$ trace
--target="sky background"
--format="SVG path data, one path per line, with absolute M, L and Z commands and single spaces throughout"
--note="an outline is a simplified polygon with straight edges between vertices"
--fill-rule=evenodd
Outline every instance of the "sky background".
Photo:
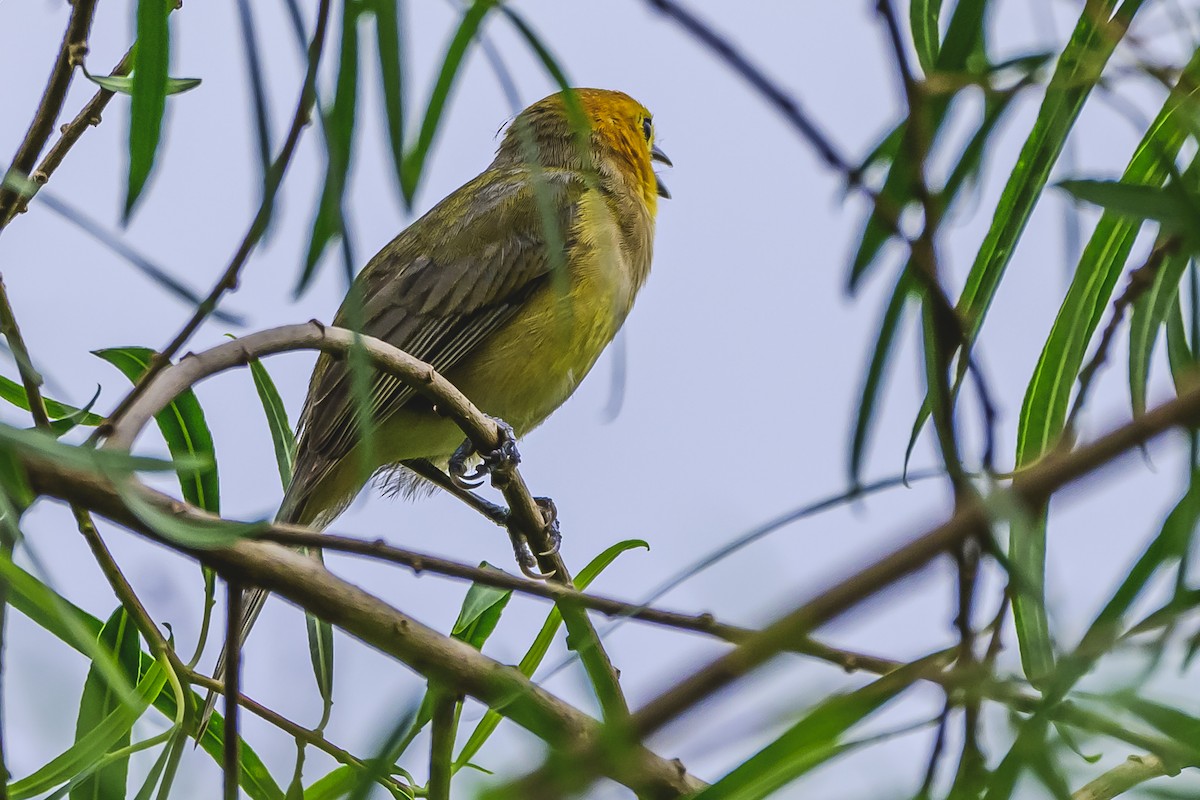
M 522 443 L 522 471 L 533 492 L 556 499 L 563 527 L 563 558 L 575 570 L 617 540 L 645 538 L 651 549 L 627 552 L 593 589 L 635 601 L 688 563 L 781 513 L 845 490 L 850 429 L 866 358 L 900 261 L 893 249 L 855 297 L 845 293 L 846 270 L 864 211 L 780 116 L 722 64 L 640 0 L 514 2 L 556 54 L 574 85 L 626 90 L 653 111 L 659 142 L 677 166 L 662 173 L 674 199 L 660 203 L 653 273 L 623 331 L 627 368 L 620 413 L 610 418 L 613 360 L 607 354 L 568 404 Z M 233 3 L 189 3 L 172 17 L 172 75 L 204 79 L 198 90 L 169 100 L 167 127 L 154 178 L 129 226 L 121 229 L 129 101 L 118 97 L 53 177 L 48 189 L 203 294 L 224 269 L 258 202 L 256 147 Z M 163 346 L 192 311 L 77 228 L 37 203 L 0 238 L 0 265 L 29 346 L 54 398 L 81 404 L 101 385 L 99 408 L 109 409 L 127 389 L 123 377 L 89 351 L 121 345 Z M 899 117 L 897 82 L 873 3 L 770 0 L 740 3 L 695 0 L 690 5 L 796 97 L 850 160 L 858 160 Z M 934 481 L 895 490 L 781 530 L 685 583 L 658 604 L 757 627 L 944 518 L 948 486 Z M 1048 591 L 1054 636 L 1072 645 L 1180 493 L 1183 447 L 1170 438 L 1055 502 L 1049 546 Z M 1021 398 L 1071 274 L 1071 215 L 1087 236 L 1095 218 L 1051 190 L 1036 210 L 990 313 L 979 354 L 998 402 L 1000 459 L 1009 466 Z M 246 317 L 245 329 L 210 320 L 192 340 L 190 350 L 217 345 L 226 334 L 332 316 L 347 286 L 339 263 L 329 257 L 309 292 L 292 297 L 324 168 L 316 130 L 309 130 L 285 182 L 273 230 L 222 307 Z M 660 732 L 650 744 L 710 781 L 769 741 L 817 697 L 870 679 L 787 656 Z M 86 662 L 17 614 L 10 619 L 4 680 L 10 769 L 22 777 L 70 745 Z M 271 514 L 281 494 L 269 435 L 249 375 L 236 371 L 197 389 L 217 443 L 224 513 L 247 519 Z M 510 546 L 503 533 L 445 496 L 409 504 L 367 492 L 333 529 L 512 570 Z M 829 642 L 902 660 L 952 643 L 953 571 L 941 563 L 821 632 Z M 513 111 L 482 51 L 475 48 L 459 79 L 421 184 L 416 214 L 485 168 Z M 28 0 L 0 4 L 0 158 L 14 151 L 35 108 L 68 14 L 65 2 Z M 364 753 L 419 696 L 424 682 L 387 658 L 339 635 L 331 741 Z M 347 207 L 359 264 L 412 220 L 400 202 L 383 133 L 374 48 L 364 42 L 357 148 Z M 307 726 L 320 718 L 301 613 L 273 600 L 246 648 L 244 691 Z M 1160 87 L 1133 75 L 1090 99 L 1055 177 L 1116 177 L 1163 97 Z M 200 622 L 201 575 L 194 563 L 112 528 L 106 538 L 142 599 L 189 652 Z M 927 729 L 823 768 L 779 796 L 904 798 L 919 786 L 933 733 Z M 949 221 L 942 258 L 954 294 L 965 276 L 1040 100 L 1040 88 L 1021 95 L 988 152 L 980 186 Z M 607 641 L 633 707 L 727 648 L 704 638 L 629 623 Z M 27 517 L 26 533 L 56 589 L 97 616 L 106 617 L 116 603 L 63 507 L 40 503 Z M 453 622 L 465 584 L 332 555 L 330 568 L 444 632 Z M 910 316 L 890 377 L 867 470 L 871 478 L 896 475 L 922 390 L 915 320 Z M 1061 47 L 1083 4 L 1064 0 L 995 2 L 991 50 L 996 60 Z M 425 0 L 405 5 L 409 121 L 422 110 L 459 12 L 454 4 Z M 280 2 L 253 8 L 263 46 L 275 142 L 289 123 L 304 68 Z M 1182 64 L 1197 37 L 1197 5 L 1159 2 L 1146 10 L 1132 32 L 1142 54 Z M 528 105 L 553 90 L 553 83 L 511 27 L 499 15 L 484 26 Z M 101 0 L 87 65 L 98 75 L 118 61 L 132 39 L 132 1 Z M 548 611 L 545 602 L 515 596 L 485 652 L 504 662 L 518 661 Z M 1083 424 L 1093 434 L 1127 417 L 1123 333 Z M 518 774 L 538 761 L 539 742 L 507 723 L 475 760 L 500 774 Z M 891 730 L 935 717 L 941 696 L 919 686 L 862 732 Z M 290 775 L 294 743 L 247 713 L 246 735 L 277 777 Z M 268 362 L 293 418 L 298 413 L 313 355 L 295 353 Z M 185 758 L 176 797 L 215 797 L 220 778 L 216 763 L 197 753 Z M 592 708 L 582 671 L 573 666 L 548 681 L 552 693 Z M 968 91 L 957 104 L 949 136 L 963 141 L 980 115 L 980 97 Z M 993 615 L 1001 579 L 989 571 L 981 593 L 980 620 Z M 71 117 L 95 88 L 77 76 L 64 107 Z M 1003 717 L 992 716 L 985 742 L 994 758 L 1003 753 Z M 1088 743 L 1106 769 L 1130 754 L 1120 746 Z M 1171 394 L 1161 357 L 1155 364 L 1151 400 Z M 1102 687 L 1129 673 L 1119 660 L 1088 684 Z M 306 777 L 317 779 L 332 763 L 310 748 Z M 917 468 L 938 463 L 928 435 L 913 457 Z M 1188 675 L 1154 686 L 1157 698 L 1176 698 Z M 137 738 L 160 731 L 166 722 L 151 713 L 136 729 Z M 966 439 L 979 441 L 970 398 L 962 414 Z M 166 452 L 153 430 L 139 442 L 143 453 Z M 409 752 L 414 771 L 422 771 L 424 738 Z M 5 406 L 0 419 L 24 426 L 27 417 Z M 1113 63 L 1128 65 L 1135 51 L 1124 45 Z M 1012 633 L 1002 664 L 1017 663 Z M 469 703 L 464 729 L 482 713 Z M 561 641 L 545 663 L 562 659 Z M 477 779 L 461 772 L 462 791 Z

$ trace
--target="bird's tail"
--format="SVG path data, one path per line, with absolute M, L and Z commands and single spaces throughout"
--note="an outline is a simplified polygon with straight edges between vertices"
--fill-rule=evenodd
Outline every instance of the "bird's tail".
M 305 524 L 322 529 L 325 525 L 320 522 L 306 519 L 305 502 L 308 492 L 302 490 L 300 481 L 293 480 L 286 493 L 276 518 L 276 522 Z M 259 588 L 242 591 L 241 616 L 238 626 L 238 642 L 240 647 L 244 644 L 253 626 L 261 613 L 269 594 L 267 590 Z M 217 693 L 210 688 L 206 698 L 195 740 L 198 745 L 207 728 L 216 705 Z M 224 682 L 226 661 L 226 649 L 222 648 L 213 672 L 214 679 Z M 320 559 L 320 551 L 308 551 L 316 557 Z

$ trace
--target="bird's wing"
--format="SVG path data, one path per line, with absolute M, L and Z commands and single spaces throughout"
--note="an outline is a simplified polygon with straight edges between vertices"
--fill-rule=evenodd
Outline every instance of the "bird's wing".
M 456 192 L 399 235 L 372 260 L 357 279 L 363 332 L 388 342 L 444 372 L 467 355 L 511 317 L 562 261 L 572 238 L 579 200 L 586 186 L 571 173 L 546 171 L 539 177 L 516 171 L 507 174 L 485 173 Z M 345 360 L 322 355 L 315 369 L 300 422 L 297 467 L 309 466 L 310 480 L 348 454 L 358 439 L 356 402 Z M 377 374 L 371 377 L 370 406 L 377 424 L 393 414 L 413 397 L 414 392 L 390 375 Z M 352 291 L 335 319 L 335 325 L 353 327 L 355 295 Z

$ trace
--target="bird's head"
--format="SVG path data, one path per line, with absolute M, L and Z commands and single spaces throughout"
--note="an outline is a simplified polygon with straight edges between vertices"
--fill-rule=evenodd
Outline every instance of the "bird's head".
M 595 171 L 604 179 L 622 180 L 636 190 L 650 209 L 656 208 L 657 197 L 669 198 L 670 194 L 653 168 L 654 161 L 670 166 L 671 161 L 655 142 L 655 130 L 651 114 L 643 105 L 624 93 L 617 91 L 584 88 L 573 90 L 573 98 L 567 98 L 562 91 L 549 96 L 523 110 L 508 127 L 498 152 L 498 159 L 520 163 L 536 160 L 543 167 Z

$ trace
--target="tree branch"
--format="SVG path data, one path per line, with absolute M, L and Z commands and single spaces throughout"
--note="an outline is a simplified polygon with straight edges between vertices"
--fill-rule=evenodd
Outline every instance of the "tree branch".
M 81 64 L 88 49 L 88 39 L 97 0 L 74 0 L 68 25 L 44 93 L 33 119 L 6 172 L 0 190 L 0 232 L 11 218 L 10 212 L 21 204 L 27 196 L 21 187 L 28 178 L 51 133 L 62 108 L 76 66 Z
M 604 731 L 600 723 L 532 683 L 515 668 L 499 664 L 466 643 L 444 636 L 359 588 L 331 574 L 316 561 L 283 546 L 243 540 L 229 547 L 201 551 L 189 550 L 163 540 L 128 510 L 108 478 L 63 467 L 33 454 L 24 462 L 31 488 L 38 493 L 80 503 L 116 523 L 182 551 L 230 578 L 274 592 L 404 663 L 427 679 L 474 697 L 538 736 L 552 747 L 575 750 L 600 751 Z M 622 759 L 596 763 L 595 768 L 644 797 L 673 798 L 693 792 L 704 786 L 679 764 L 662 758 L 642 747 L 622 752 Z M 201 520 L 213 518 L 168 497 L 135 484 L 124 491 L 139 491 L 145 500 L 164 510 Z

